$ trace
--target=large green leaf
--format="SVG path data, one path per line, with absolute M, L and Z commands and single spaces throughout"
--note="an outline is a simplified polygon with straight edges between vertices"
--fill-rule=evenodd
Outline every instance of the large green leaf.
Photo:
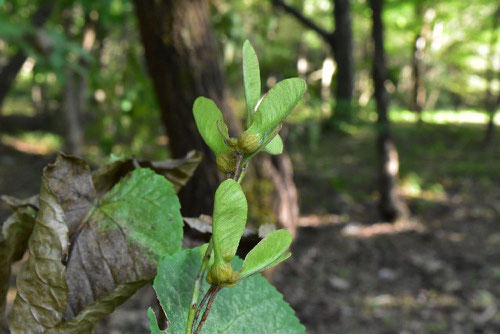
M 94 323 L 114 309 L 155 276 L 158 262 L 161 257 L 180 250 L 182 237 L 182 220 L 179 203 L 173 185 L 165 178 L 146 168 L 137 168 L 113 186 L 110 191 L 101 196 L 95 189 L 106 189 L 109 180 L 95 187 L 88 165 L 82 160 L 61 155 L 54 164 L 45 168 L 42 180 L 42 190 L 40 196 L 40 209 L 37 216 L 35 227 L 30 239 L 30 256 L 18 279 L 18 292 L 10 318 L 13 333 L 38 332 L 45 330 L 55 332 L 87 333 Z
M 203 328 L 202 333 L 234 334 L 243 333 L 259 334 L 280 333 L 286 334 L 305 333 L 305 329 L 300 323 L 290 306 L 284 301 L 282 295 L 265 279 L 260 275 L 255 275 L 239 282 L 235 287 L 222 289 L 218 294 L 214 302 L 209 316 Z M 164 257 L 160 262 L 157 276 L 154 281 L 154 287 L 168 321 L 167 333 L 173 334 L 184 333 L 193 284 L 201 261 L 198 248 L 191 250 L 184 250 L 173 255 Z M 151 332 L 155 334 L 165 333 L 158 328 L 153 312 L 149 310 Z M 239 258 L 235 258 L 232 264 L 237 267 L 242 264 Z M 202 292 L 207 291 L 209 285 L 204 282 Z
M 284 120 L 293 109 L 302 97 L 306 90 L 306 84 L 304 80 L 299 78 L 293 78 L 289 79 L 286 79 L 276 84 L 264 97 L 257 109 L 253 123 L 247 131 L 259 135 L 261 138 L 261 144 L 266 143 L 278 128 L 280 123 Z
M 289 257 L 289 255 L 283 256 L 286 250 L 289 248 L 292 241 L 292 235 L 286 229 L 282 229 L 273 232 L 268 235 L 255 246 L 247 255 L 243 263 L 240 274 L 243 277 L 249 276 L 268 268 L 272 265 L 278 264 L 277 260 L 280 259 L 282 261 Z
M 19 200 L 6 196 L 2 196 L 2 200 L 8 204 L 13 209 L 14 213 L 8 217 L 6 221 L 0 224 L 0 268 L 3 268 L 0 272 L 0 327 L 2 323 L 10 276 L 10 269 L 13 262 L 21 259 L 27 247 L 28 241 L 34 227 L 36 214 L 38 207 L 38 199 L 33 197 L 26 200 Z
M 255 113 L 255 108 L 261 96 L 261 84 L 259 64 L 257 56 L 254 49 L 248 39 L 243 46 L 243 73 L 245 93 L 247 108 L 247 113 L 246 126 L 247 128 L 251 126 Z
M 205 142 L 216 155 L 230 151 L 230 148 L 225 144 L 224 139 L 217 127 L 217 121 L 223 122 L 223 117 L 222 113 L 214 102 L 210 99 L 204 97 L 200 97 L 195 100 L 193 107 L 193 114 L 198 130 Z
M 215 261 L 219 263 L 228 262 L 233 258 L 236 253 L 240 239 L 244 231 L 247 217 L 247 200 L 239 183 L 230 178 L 222 183 L 216 191 L 214 203 L 213 222 L 213 239 L 214 245 Z
M 264 148 L 264 151 L 270 154 L 275 155 L 281 154 L 283 151 L 283 142 L 278 133 Z

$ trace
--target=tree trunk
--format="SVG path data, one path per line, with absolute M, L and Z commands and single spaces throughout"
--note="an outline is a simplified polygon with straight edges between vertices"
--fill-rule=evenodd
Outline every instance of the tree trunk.
M 378 114 L 377 127 L 378 132 L 377 149 L 379 157 L 379 183 L 380 197 L 379 208 L 381 216 L 388 221 L 394 221 L 408 218 L 408 210 L 405 204 L 401 199 L 398 192 L 397 181 L 397 177 L 399 166 L 399 161 L 396 147 L 392 138 L 390 122 L 388 118 L 388 108 L 389 102 L 387 93 L 384 83 L 387 77 L 386 70 L 386 64 L 383 33 L 382 10 L 382 0 L 370 0 L 373 21 L 372 34 L 374 44 L 373 77 L 375 92 L 375 96 Z
M 234 119 L 227 100 L 222 66 L 219 62 L 219 55 L 207 12 L 206 2 L 202 0 L 183 1 L 179 0 L 161 2 L 152 0 L 135 0 L 135 7 L 149 71 L 160 106 L 162 119 L 169 137 L 170 151 L 174 157 L 183 157 L 188 150 L 196 149 L 204 153 L 205 158 L 188 185 L 181 191 L 180 196 L 183 214 L 187 216 L 197 216 L 202 213 L 211 213 L 213 206 L 213 196 L 221 180 L 221 176 L 217 169 L 214 155 L 204 143 L 197 130 L 192 113 L 192 106 L 197 96 L 205 96 L 213 99 L 222 111 L 231 131 L 235 133 L 241 131 L 241 124 Z M 293 172 L 290 165 L 286 168 L 280 168 L 278 163 L 273 169 L 277 177 L 271 177 L 277 193 L 276 204 L 279 222 L 286 227 L 298 218 L 298 205 L 294 195 Z M 284 219 L 286 210 L 296 217 L 290 219 Z
M 426 96 L 426 92 L 424 84 L 423 71 L 423 62 L 424 46 L 425 42 L 423 36 L 420 34 L 418 34 L 415 39 L 413 52 L 412 63 L 413 73 L 412 84 L 412 110 L 417 113 L 419 123 L 423 122 L 422 121 L 422 112 L 425 104 Z
M 276 195 L 276 199 L 273 203 L 273 209 L 280 225 L 284 227 L 295 236 L 298 223 L 299 214 L 298 195 L 296 187 L 293 178 L 293 168 L 291 160 L 287 154 L 283 152 L 283 154 L 266 159 L 264 165 L 274 185 Z
M 490 44 L 490 48 L 487 61 L 488 65 L 486 76 L 488 84 L 485 100 L 486 108 L 490 115 L 488 123 L 486 130 L 484 141 L 484 146 L 489 146 L 493 140 L 495 127 L 494 121 L 495 115 L 500 101 L 500 94 L 493 91 L 493 82 L 495 78 L 499 76 L 497 72 L 496 74 L 493 62 L 494 62 L 496 47 L 498 38 L 498 34 L 496 32 L 498 26 L 498 22 L 500 18 L 500 5 L 496 11 L 492 20 L 492 26 Z
M 66 117 L 67 132 L 66 136 L 68 151 L 73 155 L 82 157 L 82 152 L 84 140 L 84 136 L 82 124 L 84 98 L 86 90 L 85 79 L 83 76 L 77 73 L 71 68 L 67 68 L 66 73 L 66 81 L 64 89 L 64 113 Z
M 334 6 L 335 30 L 333 41 L 330 42 L 334 57 L 337 64 L 336 87 L 336 99 L 335 116 L 342 120 L 352 120 L 352 101 L 354 86 L 354 72 L 351 23 L 350 5 L 349 0 L 334 0 Z
M 144 0 L 135 0 L 135 7 L 149 71 L 161 110 L 161 116 L 169 138 L 169 148 L 174 158 L 182 157 L 190 150 L 195 149 L 204 152 L 205 158 L 189 183 L 180 193 L 183 214 L 189 216 L 211 213 L 213 205 L 213 196 L 221 179 L 217 169 L 214 155 L 204 143 L 196 128 L 192 112 L 193 103 L 198 96 L 204 96 L 213 99 L 222 111 L 226 119 L 231 117 L 230 108 L 227 102 L 222 69 L 219 59 L 219 54 L 209 21 L 206 2 L 202 0 L 174 0 L 166 1 Z
M 77 156 L 82 156 L 84 143 L 84 133 L 83 120 L 85 111 L 88 86 L 88 79 L 87 74 L 89 63 L 86 59 L 82 58 L 77 60 L 79 65 L 83 73 L 79 73 L 72 68 L 68 66 L 66 70 L 66 81 L 64 89 L 64 111 L 66 118 L 66 137 L 68 149 L 71 154 Z M 91 19 L 90 15 L 85 15 L 85 20 L 81 38 L 82 49 L 90 54 L 96 42 L 96 23 L 94 19 Z M 67 11 L 64 23 L 66 32 L 70 30 L 69 26 L 74 19 L 71 16 L 71 11 Z
M 280 7 L 285 11 L 293 16 L 306 27 L 316 32 L 330 48 L 332 52 L 337 65 L 336 83 L 335 87 L 336 105 L 333 117 L 337 120 L 348 120 L 352 119 L 352 99 L 354 87 L 354 68 L 352 52 L 352 34 L 351 27 L 350 0 L 334 0 L 334 8 L 335 30 L 332 34 L 317 25 L 294 8 L 285 3 L 283 0 L 271 0 L 274 6 Z
M 0 109 L 7 94 L 10 90 L 14 82 L 17 75 L 27 58 L 27 56 L 23 50 L 19 50 L 0 70 Z M 54 1 L 44 1 L 33 15 L 31 21 L 35 29 L 41 28 L 50 17 L 54 7 Z
M 424 17 L 425 15 L 423 6 L 420 3 L 416 5 L 415 12 L 416 20 L 420 22 L 420 30 L 416 35 L 413 46 L 412 57 L 412 99 L 411 108 L 417 115 L 419 123 L 422 123 L 422 114 L 426 101 L 426 91 L 424 79 L 424 64 L 423 60 L 426 41 L 426 37 L 430 31 L 429 22 Z

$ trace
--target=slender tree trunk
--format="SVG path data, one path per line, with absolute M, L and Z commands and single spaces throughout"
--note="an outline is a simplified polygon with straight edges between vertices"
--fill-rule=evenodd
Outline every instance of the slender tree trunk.
M 493 81 L 495 77 L 499 78 L 499 73 L 495 73 L 494 63 L 493 65 L 496 51 L 496 47 L 498 39 L 498 35 L 496 31 L 498 26 L 498 22 L 500 18 L 500 5 L 497 9 L 493 18 L 490 43 L 490 48 L 487 61 L 488 65 L 486 76 L 487 77 L 488 85 L 486 93 L 486 108 L 490 115 L 488 123 L 486 130 L 484 141 L 484 146 L 490 145 L 493 141 L 495 127 L 494 120 L 500 100 L 500 94 L 493 91 Z
M 294 8 L 287 4 L 282 0 L 271 0 L 274 6 L 281 8 L 285 11 L 293 16 L 302 24 L 306 27 L 316 32 L 330 48 L 337 65 L 336 83 L 335 88 L 336 106 L 333 115 L 334 118 L 340 120 L 350 120 L 352 117 L 352 101 L 354 86 L 354 65 L 352 53 L 352 32 L 351 25 L 350 0 L 334 0 L 334 8 L 335 32 L 327 32 Z
M 382 14 L 382 0 L 370 0 L 373 22 L 372 35 L 374 43 L 373 76 L 378 117 L 377 124 L 378 134 L 377 147 L 379 158 L 379 181 L 380 197 L 379 208 L 381 216 L 388 221 L 394 221 L 404 219 L 408 217 L 408 210 L 405 204 L 401 199 L 398 192 L 397 181 L 397 177 L 399 166 L 399 162 L 397 150 L 392 137 L 390 122 L 388 118 L 388 110 L 389 102 L 387 93 L 384 83 L 387 77 L 386 70 L 386 64 L 384 44 Z
M 28 56 L 24 52 L 23 50 L 19 50 L 10 60 L 0 69 L 0 109 L 7 94 L 10 90 L 16 78 L 18 73 L 22 67 Z M 41 28 L 50 17 L 54 8 L 54 1 L 48 0 L 41 3 L 40 7 L 35 12 L 31 20 L 32 23 L 35 28 Z
M 333 51 L 335 60 L 337 64 L 336 87 L 336 104 L 335 111 L 336 117 L 346 120 L 352 119 L 352 101 L 354 86 L 354 71 L 351 21 L 350 4 L 349 0 L 334 0 L 335 36 L 331 42 L 331 48 Z
M 285 153 L 280 155 L 271 157 L 270 159 L 265 160 L 264 168 L 266 168 L 270 178 L 273 182 L 277 199 L 273 203 L 273 209 L 280 225 L 284 227 L 295 236 L 298 223 L 299 214 L 298 193 L 293 178 L 293 167 L 290 157 Z
M 87 60 L 81 58 L 77 60 L 80 67 L 83 71 L 79 73 L 72 68 L 68 66 L 66 70 L 66 80 L 64 90 L 64 112 L 66 119 L 66 137 L 68 149 L 71 154 L 77 156 L 82 156 L 84 144 L 84 133 L 83 120 L 85 111 L 88 88 L 88 80 L 87 73 L 89 64 Z M 87 52 L 91 53 L 96 41 L 96 22 L 88 15 L 86 15 L 81 38 L 82 49 Z M 70 31 L 69 26 L 73 20 L 68 10 L 65 20 L 66 31 Z
M 412 110 L 417 113 L 419 123 L 423 122 L 422 121 L 422 112 L 425 104 L 426 96 L 426 92 L 423 75 L 424 71 L 423 68 L 424 40 L 421 34 L 418 34 L 415 39 L 413 51 L 412 64 L 413 71 L 412 72 L 413 76 L 412 81 Z
M 66 136 L 68 151 L 73 155 L 81 157 L 83 152 L 84 138 L 84 132 L 82 123 L 87 87 L 87 81 L 85 76 L 76 72 L 71 68 L 67 68 L 66 73 L 66 81 L 64 89 L 64 113 L 66 117 Z
M 204 96 L 213 99 L 222 111 L 226 119 L 231 117 L 230 108 L 227 102 L 223 74 L 218 51 L 207 12 L 207 6 L 205 0 L 172 0 L 166 1 L 144 0 L 135 0 L 135 7 L 149 71 L 161 110 L 161 116 L 169 138 L 169 147 L 173 157 L 182 157 L 190 150 L 196 149 L 203 152 L 206 157 L 189 183 L 180 194 L 183 214 L 190 216 L 211 213 L 213 204 L 213 195 L 221 179 L 216 166 L 214 155 L 204 143 L 196 128 L 192 112 L 193 103 L 198 96 Z
M 422 114 L 426 101 L 426 92 L 424 74 L 425 76 L 425 71 L 423 59 L 427 36 L 429 34 L 430 24 L 425 17 L 424 7 L 419 2 L 416 6 L 415 11 L 416 20 L 420 22 L 420 31 L 416 34 L 413 46 L 412 55 L 412 99 L 411 108 L 417 115 L 419 123 L 422 123 Z

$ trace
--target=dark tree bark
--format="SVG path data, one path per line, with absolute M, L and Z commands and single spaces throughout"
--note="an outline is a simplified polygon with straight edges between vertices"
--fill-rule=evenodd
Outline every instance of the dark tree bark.
M 0 70 L 0 110 L 1 112 L 1 107 L 6 96 L 13 84 L 18 73 L 22 67 L 28 56 L 24 52 L 23 50 L 18 50 Z M 35 12 L 31 20 L 32 24 L 35 28 L 41 28 L 50 17 L 54 8 L 54 1 L 48 0 L 41 3 L 40 7 Z M 26 36 L 29 38 L 33 39 L 33 36 Z
M 377 127 L 378 132 L 377 147 L 379 158 L 379 185 L 380 197 L 379 208 L 381 216 L 388 221 L 394 221 L 408 218 L 408 210 L 405 204 L 401 199 L 399 195 L 397 183 L 397 177 L 399 166 L 399 162 L 397 150 L 392 135 L 390 122 L 388 116 L 388 110 L 389 104 L 388 95 L 384 83 L 387 77 L 386 68 L 386 59 L 384 45 L 382 13 L 382 0 L 370 0 L 373 21 L 372 36 L 374 44 L 373 77 L 375 92 L 375 96 L 378 114 Z
M 350 0 L 334 0 L 335 33 L 334 44 L 334 56 L 338 66 L 336 84 L 336 108 L 335 113 L 339 118 L 348 120 L 352 118 L 352 101 L 354 86 L 354 69 L 352 39 L 351 19 L 350 8 Z
M 353 90 L 354 88 L 354 66 L 352 52 L 352 36 L 351 25 L 350 4 L 349 0 L 334 0 L 335 32 L 329 32 L 320 27 L 311 20 L 298 11 L 281 0 L 272 0 L 273 5 L 282 9 L 293 16 L 306 27 L 314 31 L 320 35 L 331 50 L 337 64 L 336 87 L 335 91 L 336 103 L 334 117 L 342 119 L 351 119 Z
M 490 48 L 488 56 L 488 67 L 487 71 L 486 76 L 488 82 L 488 86 L 486 94 L 486 108 L 490 115 L 488 123 L 486 130 L 484 141 L 484 145 L 486 146 L 490 145 L 493 140 L 495 127 L 494 120 L 497 109 L 500 102 L 500 95 L 494 93 L 493 88 L 493 81 L 495 77 L 499 78 L 499 72 L 495 73 L 494 65 L 495 49 L 498 39 L 498 35 L 496 31 L 498 27 L 498 22 L 500 19 L 500 6 L 498 6 L 494 16 L 492 20 L 492 26 L 490 44 Z
M 205 0 L 172 0 L 166 1 L 144 0 L 135 0 L 135 7 L 149 71 L 161 110 L 161 116 L 169 138 L 169 148 L 174 158 L 181 158 L 190 150 L 196 149 L 204 153 L 205 158 L 190 182 L 180 193 L 183 214 L 189 216 L 211 213 L 213 204 L 213 195 L 221 179 L 216 166 L 214 155 L 204 143 L 196 128 L 192 112 L 193 103 L 198 96 L 209 97 L 215 101 L 227 119 L 231 117 L 229 106 L 227 102 L 223 74 L 218 51 L 207 12 L 207 6 Z
M 211 213 L 214 193 L 221 180 L 221 176 L 217 169 L 214 155 L 204 143 L 197 130 L 192 113 L 192 106 L 197 96 L 205 96 L 213 99 L 222 111 L 232 133 L 241 131 L 241 124 L 234 119 L 227 100 L 222 66 L 219 62 L 219 55 L 209 19 L 205 0 L 177 0 L 171 1 L 135 0 L 135 7 L 149 71 L 160 106 L 162 119 L 169 137 L 169 146 L 173 157 L 183 157 L 188 150 L 196 149 L 204 153 L 205 158 L 188 185 L 181 191 L 180 196 L 183 214 L 187 216 L 197 216 L 202 213 Z M 286 168 L 286 163 L 269 164 L 269 169 L 275 177 L 271 177 L 277 193 L 275 206 L 279 223 L 287 227 L 298 219 L 298 205 L 291 164 Z M 270 158 L 263 158 L 264 163 Z

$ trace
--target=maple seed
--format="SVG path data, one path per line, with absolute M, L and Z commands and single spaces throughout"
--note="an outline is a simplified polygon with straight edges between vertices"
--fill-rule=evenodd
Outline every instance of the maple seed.
M 219 170 L 223 173 L 230 173 L 235 171 L 236 169 L 236 156 L 235 158 L 234 152 L 223 152 L 225 153 L 220 153 L 216 158 L 216 163 Z
M 209 284 L 213 284 L 222 287 L 230 287 L 234 286 L 237 282 L 241 280 L 239 273 L 234 271 L 229 263 L 215 263 L 210 269 L 207 275 L 206 279 Z
M 259 137 L 255 134 L 248 132 L 244 131 L 238 138 L 238 147 L 241 152 L 246 153 L 252 153 L 256 151 L 259 147 Z

